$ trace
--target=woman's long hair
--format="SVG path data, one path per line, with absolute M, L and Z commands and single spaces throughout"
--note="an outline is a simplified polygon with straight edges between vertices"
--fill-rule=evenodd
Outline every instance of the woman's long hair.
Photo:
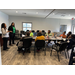
M 13 23 L 14 23 L 14 27 L 15 27 L 15 23 L 13 22 L 11 23 L 11 27 Z
M 6 31 L 5 23 L 2 23 L 1 26 L 1 30 L 3 27 Z
M 51 32 L 51 30 L 48 30 L 48 34 L 52 33 Z

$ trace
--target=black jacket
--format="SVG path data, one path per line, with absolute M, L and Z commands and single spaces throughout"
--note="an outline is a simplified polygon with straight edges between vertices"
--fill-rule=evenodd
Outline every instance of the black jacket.
M 12 31 L 12 32 L 8 33 L 10 34 L 14 33 L 13 32 L 13 27 L 10 25 L 8 29 L 8 31 Z M 16 32 L 16 29 L 15 30 Z
M 69 40 L 70 42 L 69 41 L 67 49 L 71 49 L 74 44 L 75 46 L 75 38 L 73 38 Z

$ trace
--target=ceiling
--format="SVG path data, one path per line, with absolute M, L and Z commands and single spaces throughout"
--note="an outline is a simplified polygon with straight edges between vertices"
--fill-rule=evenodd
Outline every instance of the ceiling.
M 75 9 L 0 9 L 0 11 L 4 12 L 4 13 L 9 15 L 12 16 L 20 16 L 33 17 L 46 18 L 54 18 L 67 19 L 71 19 L 75 17 Z

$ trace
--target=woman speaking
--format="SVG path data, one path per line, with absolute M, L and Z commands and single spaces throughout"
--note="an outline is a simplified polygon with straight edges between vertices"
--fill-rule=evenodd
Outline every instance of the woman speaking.
M 15 34 L 16 30 L 14 22 L 12 22 L 8 29 L 9 31 L 13 31 L 9 33 L 10 38 L 9 43 L 10 46 L 12 46 L 13 43 L 14 45 L 15 44 L 14 41 Z M 11 45 L 11 42 L 12 41 L 12 44 Z
M 6 25 L 7 24 L 3 23 L 1 25 L 2 36 L 3 40 L 3 50 L 6 50 L 10 48 L 7 47 L 7 43 L 9 36 L 9 32 L 13 32 L 12 31 L 8 31 L 6 28 Z

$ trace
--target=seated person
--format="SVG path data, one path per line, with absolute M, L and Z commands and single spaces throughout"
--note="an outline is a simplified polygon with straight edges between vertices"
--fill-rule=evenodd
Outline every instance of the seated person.
M 71 49 L 74 44 L 75 46 L 75 35 L 73 34 L 72 33 L 71 38 L 69 41 L 68 45 L 67 50 Z
M 29 32 L 27 32 L 25 37 L 22 37 L 20 40 L 20 42 L 18 42 L 18 51 L 20 51 L 22 49 L 23 45 L 23 39 L 31 39 L 32 41 L 32 37 L 31 37 Z M 28 50 L 30 54 L 30 49 L 28 49 Z
M 72 32 L 71 31 L 69 32 L 68 33 L 66 38 L 71 38 Z
M 40 40 L 45 40 L 45 37 L 43 36 L 41 32 L 38 32 L 37 36 L 35 40 L 35 41 Z M 37 52 L 40 51 L 41 48 L 37 48 Z
M 49 30 L 47 31 L 49 32 L 44 35 L 46 36 L 49 37 L 47 36 L 52 36 L 51 30 Z M 52 41 L 48 40 L 47 47 L 48 45 L 48 44 Z
M 33 37 L 33 35 L 32 31 L 28 31 L 30 32 L 30 36 Z
M 42 30 L 38 31 L 41 32 L 41 31 Z
M 42 33 L 40 29 L 36 34 L 36 37 L 40 31 Z
M 66 32 L 65 30 L 63 33 L 64 34 L 62 34 L 58 37 L 66 38 L 66 34 L 65 36 Z
M 47 36 L 52 36 L 51 30 L 48 30 L 48 33 L 44 34 Z

